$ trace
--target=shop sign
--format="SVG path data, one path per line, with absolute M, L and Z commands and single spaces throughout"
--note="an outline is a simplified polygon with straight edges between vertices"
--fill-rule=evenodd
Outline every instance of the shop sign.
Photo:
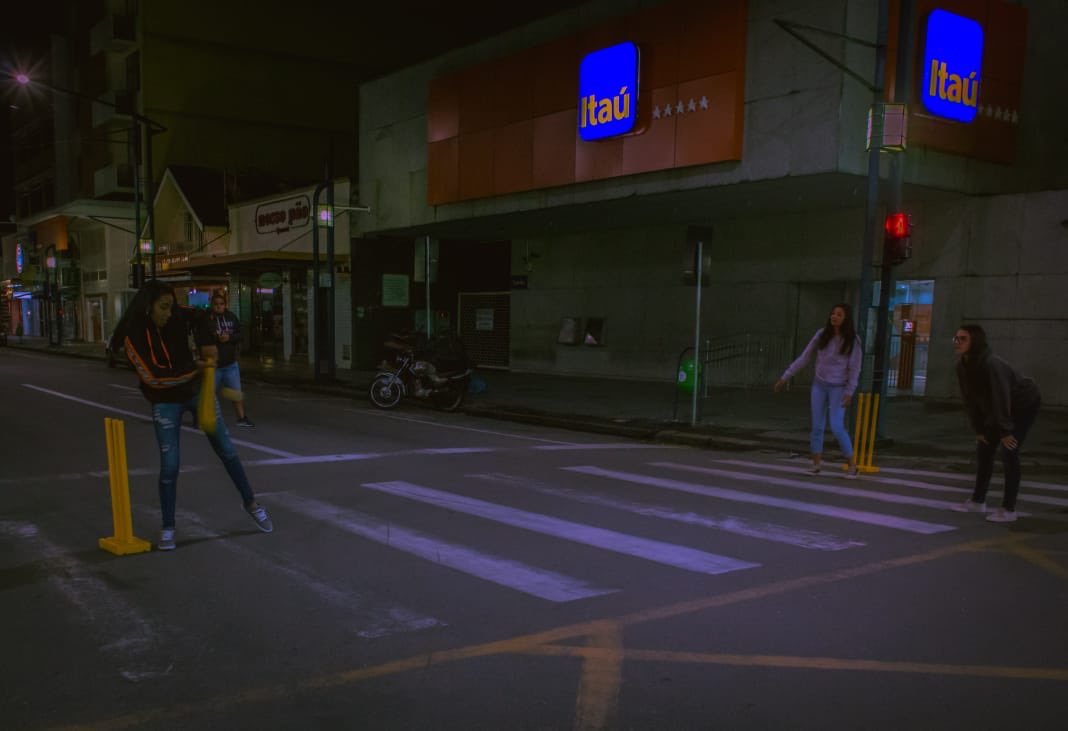
M 596 51 L 585 56 L 580 65 L 579 80 L 579 111 L 578 126 L 581 139 L 590 141 L 627 134 L 633 130 L 637 119 L 639 68 L 639 54 L 637 46 L 632 42 L 626 42 Z
M 17 274 L 22 274 L 25 262 L 24 257 L 24 251 L 21 242 L 17 242 L 15 250 L 15 265 Z
M 281 275 L 275 272 L 265 272 L 258 278 L 258 285 L 265 288 L 270 288 L 272 289 L 278 287 L 282 284 L 282 279 Z
M 930 114 L 959 122 L 972 122 L 977 115 L 984 37 L 984 30 L 978 21 L 937 8 L 928 16 L 924 53 L 923 80 L 921 91 L 923 105 Z
M 256 229 L 258 234 L 279 234 L 287 232 L 295 228 L 301 228 L 309 223 L 311 210 L 308 196 L 297 196 L 299 197 L 264 204 L 256 207 L 255 211 Z

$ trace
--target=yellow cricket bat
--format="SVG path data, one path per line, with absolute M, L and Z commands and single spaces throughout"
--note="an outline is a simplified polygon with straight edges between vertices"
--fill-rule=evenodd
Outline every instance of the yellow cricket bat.
M 218 397 L 233 402 L 239 402 L 243 400 L 243 392 L 224 386 L 219 390 Z
M 216 371 L 214 358 L 205 358 L 206 365 L 203 369 L 201 390 L 199 396 L 197 412 L 198 425 L 205 434 L 213 435 L 217 427 L 215 403 L 216 399 L 215 390 L 215 377 Z

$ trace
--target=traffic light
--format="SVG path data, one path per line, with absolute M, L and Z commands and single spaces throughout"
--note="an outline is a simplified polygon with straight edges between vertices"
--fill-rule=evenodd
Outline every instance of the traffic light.
M 130 289 L 138 290 L 143 286 L 145 279 L 145 264 L 136 262 L 131 264 L 131 268 L 129 276 L 129 285 Z
M 898 212 L 887 214 L 885 221 L 884 256 L 884 262 L 892 266 L 903 262 L 911 257 L 912 250 L 910 238 L 912 229 L 912 222 L 911 215 Z

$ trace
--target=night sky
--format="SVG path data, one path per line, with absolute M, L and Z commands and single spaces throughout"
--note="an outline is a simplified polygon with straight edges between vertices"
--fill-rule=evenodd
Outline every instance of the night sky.
M 410 5 L 406 3 L 362 3 L 359 12 L 361 23 L 353 29 L 354 41 L 350 46 L 350 63 L 368 79 L 435 56 L 446 50 L 467 45 L 483 38 L 581 4 L 572 0 L 540 0 L 536 3 L 506 2 L 499 0 L 462 0 L 457 2 Z M 25 68 L 48 57 L 48 35 L 68 3 L 64 0 L 8 0 L 0 16 L 0 69 L 6 77 L 15 68 Z M 14 208 L 9 115 L 12 101 L 10 83 L 0 76 L 0 221 L 7 221 Z M 306 0 L 300 6 L 302 12 L 315 13 L 317 8 L 327 18 L 338 3 L 326 0 Z M 151 0 L 155 2 L 182 2 L 178 0 Z

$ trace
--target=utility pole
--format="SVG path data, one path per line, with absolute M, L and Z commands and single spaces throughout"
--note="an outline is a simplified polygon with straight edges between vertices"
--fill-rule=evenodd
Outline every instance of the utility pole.
M 868 318 L 872 300 L 872 272 L 878 224 L 879 190 L 880 146 L 872 143 L 868 152 L 867 188 L 864 235 L 863 240 L 859 300 L 856 316 L 856 326 L 863 345 L 868 346 L 867 331 Z M 889 14 L 889 0 L 879 0 L 875 53 L 875 63 L 873 85 L 873 106 L 883 103 Z
M 871 392 L 880 394 L 880 402 L 885 406 L 879 410 L 876 433 L 882 436 L 886 399 L 886 365 L 888 350 L 889 307 L 893 286 L 893 262 L 884 240 L 881 273 L 879 301 L 877 311 Z M 910 100 L 910 84 L 912 37 L 914 0 L 899 0 L 898 34 L 895 72 L 894 103 L 909 105 Z M 903 208 L 903 187 L 905 163 L 905 152 L 901 151 L 890 156 L 890 182 L 887 199 L 888 209 L 893 212 L 901 212 Z

